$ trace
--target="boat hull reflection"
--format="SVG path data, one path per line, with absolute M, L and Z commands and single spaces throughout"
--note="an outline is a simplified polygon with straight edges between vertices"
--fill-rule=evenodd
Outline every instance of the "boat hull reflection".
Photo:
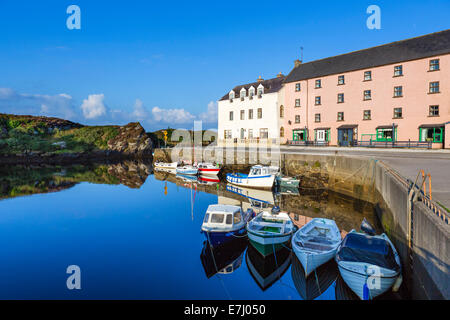
M 250 245 L 247 250 L 246 257 L 246 264 L 251 275 L 263 292 L 273 285 L 276 281 L 280 279 L 290 266 L 292 254 L 290 250 L 286 248 L 282 248 L 274 254 L 263 257 L 254 247 Z
M 307 277 L 305 277 L 305 271 L 301 263 L 297 257 L 293 257 L 292 260 L 291 275 L 296 288 L 303 300 L 313 300 L 322 295 L 338 277 L 338 269 L 335 261 L 331 260 L 316 269 Z
M 248 241 L 245 237 L 240 239 L 237 238 L 216 247 L 212 247 L 208 241 L 204 241 L 200 257 L 206 276 L 208 279 L 218 273 L 223 274 L 228 274 L 233 272 L 241 266 L 245 249 L 247 247 Z

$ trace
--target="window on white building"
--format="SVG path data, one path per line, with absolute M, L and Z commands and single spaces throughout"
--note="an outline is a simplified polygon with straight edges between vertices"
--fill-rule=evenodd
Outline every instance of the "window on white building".
M 266 128 L 261 128 L 260 131 L 260 139 L 268 139 L 268 129 Z

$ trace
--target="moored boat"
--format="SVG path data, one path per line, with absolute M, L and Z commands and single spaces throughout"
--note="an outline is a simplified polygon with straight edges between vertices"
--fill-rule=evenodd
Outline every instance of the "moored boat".
M 352 230 L 341 243 L 335 258 L 338 265 L 341 276 L 350 289 L 361 299 L 365 300 L 372 299 L 382 294 L 394 286 L 396 290 L 400 286 L 402 279 L 400 258 L 394 246 L 386 234 L 372 236 Z
M 176 162 L 167 163 L 165 162 L 155 162 L 154 164 L 154 168 L 159 169 L 170 169 L 174 170 L 177 169 L 178 163 Z
M 297 231 L 292 238 L 292 248 L 294 252 L 304 268 L 306 277 L 319 266 L 334 258 L 338 247 L 342 240 L 340 232 L 336 224 L 333 220 L 321 218 L 314 218 Z
M 221 167 L 217 164 L 215 165 L 211 163 L 199 163 L 197 166 L 198 170 L 201 175 L 210 175 L 215 176 L 219 174 L 220 173 Z
M 252 213 L 248 211 L 247 212 L 243 212 L 241 207 L 233 205 L 223 205 L 217 204 L 215 205 L 210 205 L 207 210 L 201 229 L 210 243 L 213 247 L 217 246 L 236 238 L 244 237 L 246 234 L 246 229 L 245 227 L 247 223 L 252 217 Z
M 295 227 L 289 216 L 286 212 L 280 212 L 278 207 L 274 207 L 271 212 L 263 211 L 260 213 L 248 223 L 246 229 L 251 243 L 261 254 L 265 256 L 274 252 L 287 245 L 291 237 L 295 230 Z
M 229 183 L 240 186 L 246 187 L 266 189 L 272 189 L 275 180 L 275 176 L 272 172 L 268 166 L 254 165 L 250 170 L 248 175 L 240 173 L 227 174 L 226 178 Z
M 176 171 L 178 174 L 189 175 L 197 175 L 198 171 L 199 170 L 195 167 L 191 165 L 185 165 L 181 167 L 178 167 L 176 170 Z

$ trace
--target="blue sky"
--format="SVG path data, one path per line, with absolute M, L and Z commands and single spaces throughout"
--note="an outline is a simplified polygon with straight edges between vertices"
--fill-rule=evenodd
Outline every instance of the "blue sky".
M 288 74 L 303 45 L 305 62 L 450 28 L 450 1 L 299 1 L 179 1 L 98 1 L 94 0 L 46 1 L 0 0 L 0 112 L 35 114 L 64 117 L 86 124 L 122 124 L 131 121 L 140 121 L 148 131 L 169 126 L 176 128 L 191 128 L 193 120 L 203 119 L 206 127 L 216 127 L 216 101 L 237 84 L 252 82 L 260 75 L 267 80 L 280 72 Z M 366 9 L 373 3 L 381 8 L 382 30 L 368 30 Z M 81 10 L 81 30 L 68 30 L 66 26 L 67 6 L 77 4 Z

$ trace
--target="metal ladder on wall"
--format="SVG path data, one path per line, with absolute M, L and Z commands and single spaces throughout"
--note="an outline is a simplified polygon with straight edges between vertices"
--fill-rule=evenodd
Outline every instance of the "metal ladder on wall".
M 412 181 L 408 180 L 409 185 L 408 196 L 408 205 L 407 209 L 408 219 L 408 246 L 411 250 L 412 247 L 413 231 L 414 214 L 413 216 L 414 205 L 417 201 L 421 201 L 424 204 L 436 214 L 444 223 L 449 224 L 449 216 L 446 212 L 445 208 L 433 202 L 432 193 L 432 183 L 431 174 L 426 172 L 420 169 L 413 184 Z M 422 179 L 420 185 L 416 185 L 421 175 Z M 427 178 L 428 180 L 428 190 L 427 187 Z

